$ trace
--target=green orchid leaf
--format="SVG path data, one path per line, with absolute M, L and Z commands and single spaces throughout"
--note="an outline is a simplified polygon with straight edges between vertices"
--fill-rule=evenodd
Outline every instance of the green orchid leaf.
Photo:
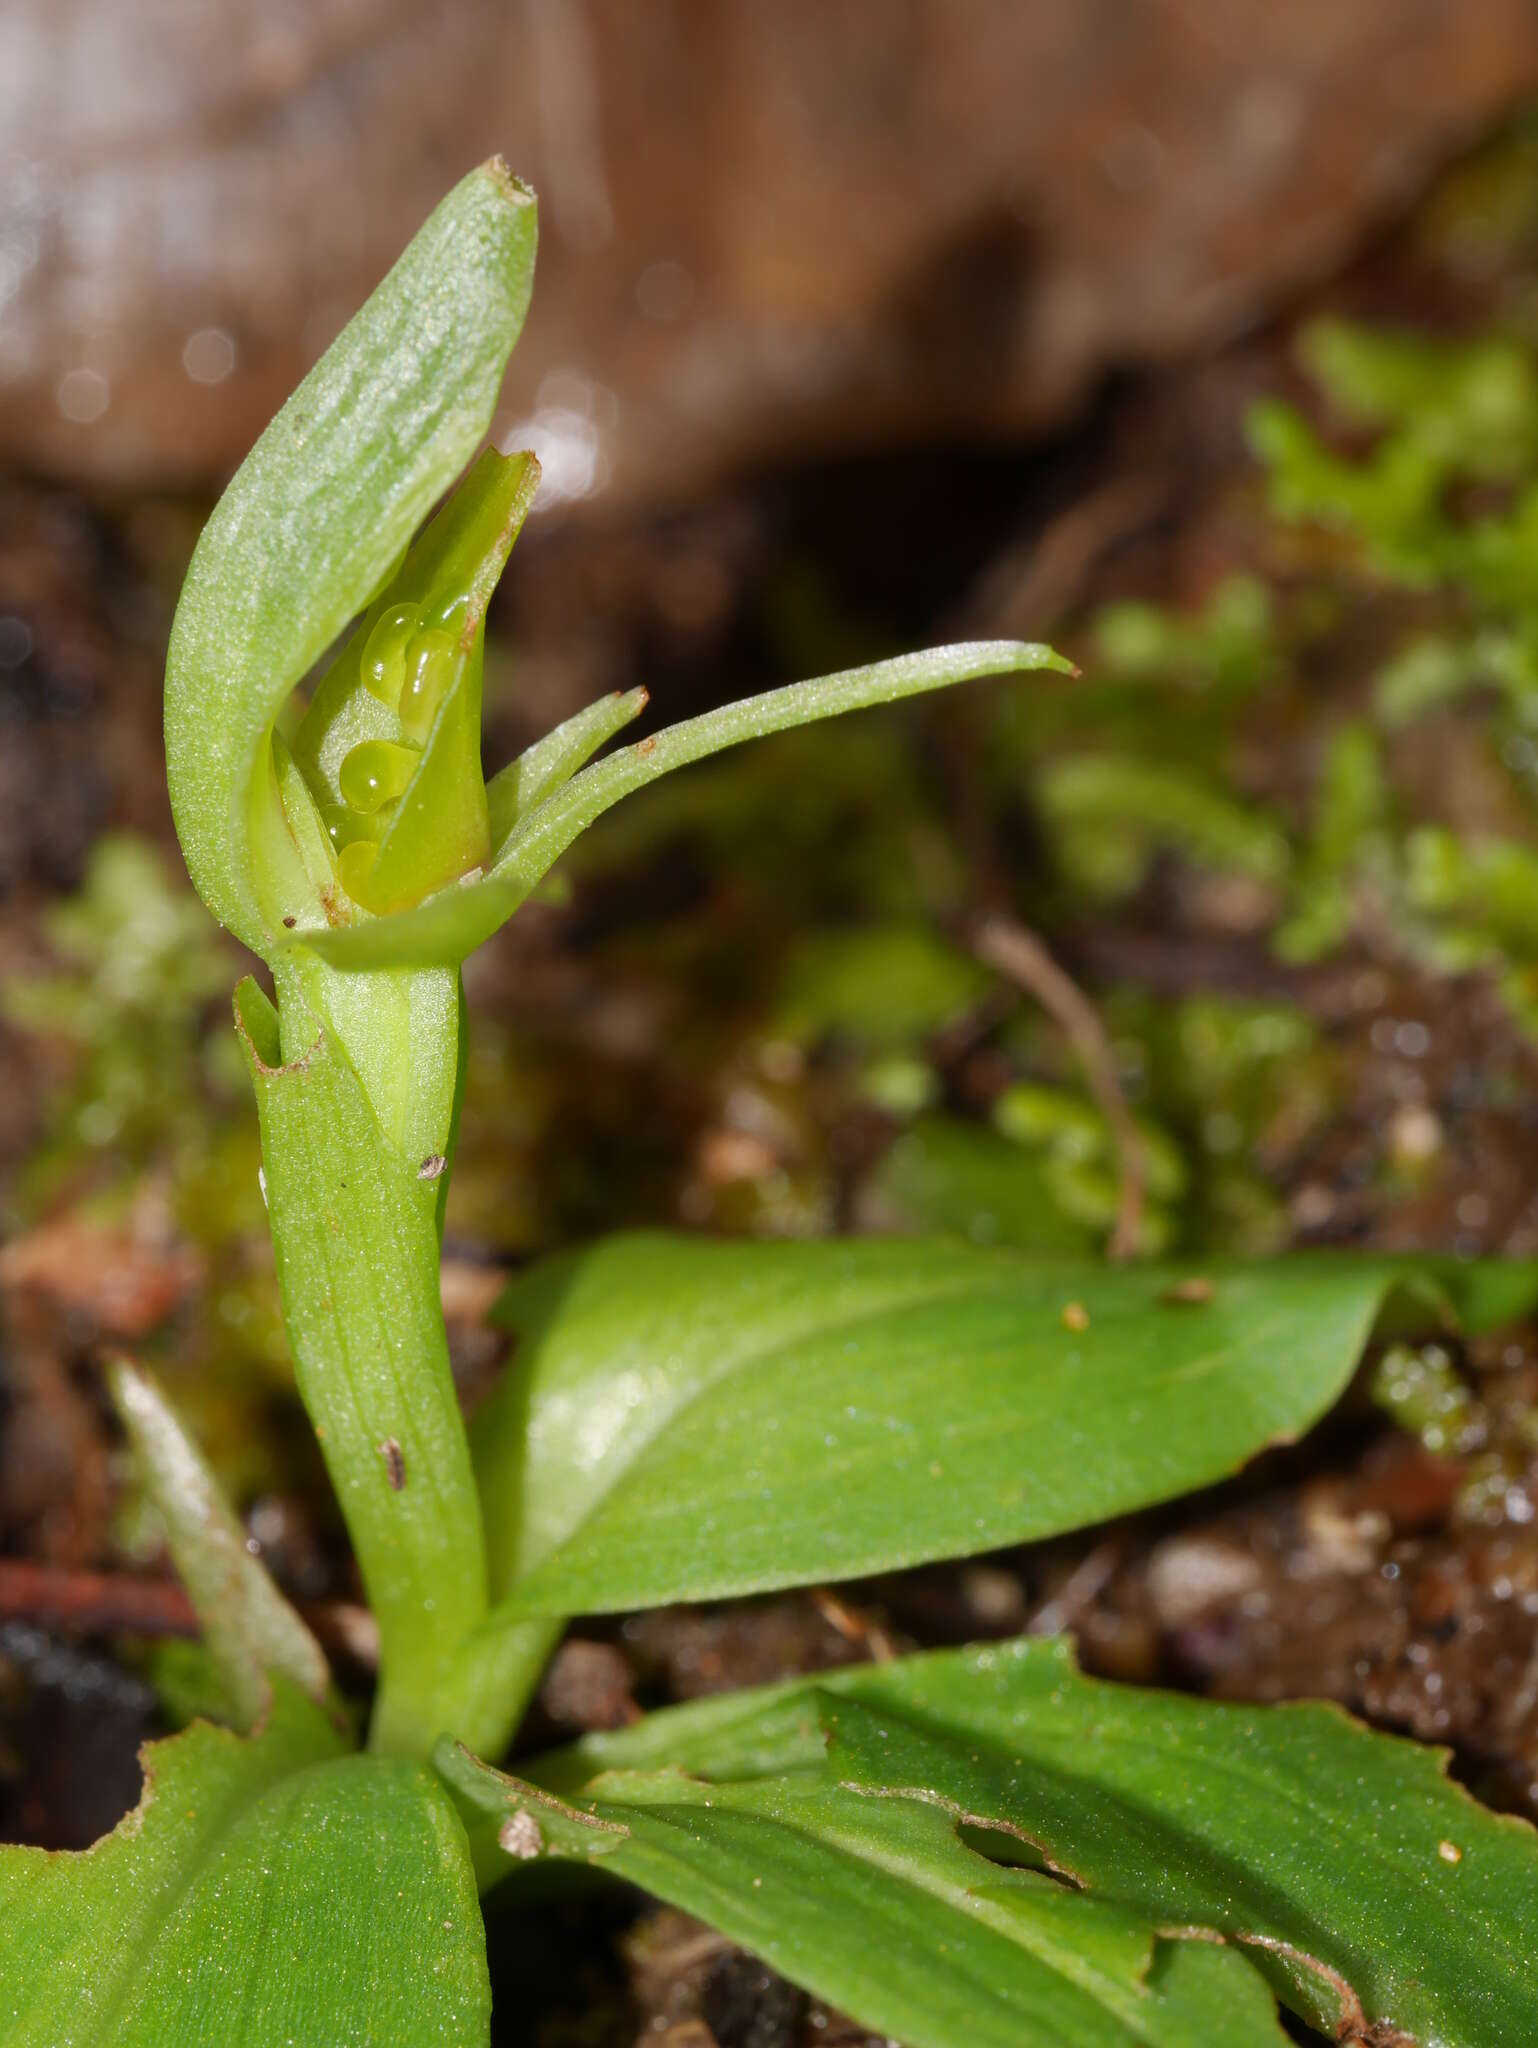
M 985 1550 L 1081 1527 L 1218 1481 L 1266 1445 L 1298 1436 L 1341 1394 L 1384 1307 L 1410 1280 L 1451 1290 L 1482 1321 L 1538 1294 L 1538 1266 L 1485 1269 L 1323 1256 L 1181 1274 L 1168 1268 L 1041 1261 L 944 1242 L 713 1243 L 658 1235 L 625 1236 L 544 1263 L 513 1283 L 497 1314 L 520 1338 L 512 1368 L 471 1425 L 495 1598 L 504 1616 L 604 1612 L 842 1578 Z M 1421 1325 L 1439 1311 L 1422 1299 Z
M 1447 1778 L 1441 1753 L 1368 1731 L 1333 1707 L 1224 1705 L 1083 1678 L 1064 1643 L 1035 1640 L 911 1658 L 692 1704 L 586 1740 L 531 1767 L 532 1793 L 459 1762 L 446 1773 L 472 1818 L 472 1843 L 488 1876 L 498 1836 L 509 1868 L 536 1843 L 554 1856 L 584 1855 L 702 1916 L 874 2028 L 939 2048 L 1010 2037 L 991 1993 L 1003 1995 L 1022 2043 L 1187 2039 L 1162 2032 L 1117 2034 L 1059 2008 L 1043 2023 L 1030 2001 L 1025 1958 L 1008 1959 L 991 1938 L 1002 1922 L 1020 1942 L 1046 1877 L 996 1866 L 1031 1862 L 1067 1883 L 1080 1920 L 1061 1920 L 1062 1954 L 1079 1956 L 1078 1985 L 1106 1977 L 1102 1943 L 1127 1939 L 1129 1924 L 1225 1941 L 1231 1963 L 1247 1956 L 1292 2007 L 1328 2035 L 1404 2047 L 1473 2048 L 1538 2039 L 1538 1838 L 1526 1823 L 1490 1814 Z M 1235 2019 L 1192 2037 L 1205 2043 L 1270 2039 L 1242 1972 L 1224 1978 Z M 929 1918 L 911 1932 L 897 1930 L 893 1884 L 921 1892 Z M 1149 1985 L 1168 1996 L 1185 1946 L 1159 1946 Z M 949 1977 L 969 1956 L 978 1977 L 951 2004 Z M 558 1808 L 572 1819 L 559 1833 L 543 1817 Z
M 438 1779 L 422 1765 L 344 1754 L 337 1733 L 321 1710 L 281 1686 L 268 1724 L 252 1739 L 201 1723 L 144 1751 L 145 1787 L 139 1804 L 114 1831 L 83 1854 L 0 1847 L 0 1903 L 7 1935 L 0 1970 L 0 2036 L 10 2048 L 285 2048 L 297 2043 L 370 2043 L 387 2048 L 485 2048 L 490 2008 L 484 1937 L 464 1830 Z
M 745 741 L 983 676 L 1046 669 L 1071 673 L 1071 664 L 1046 647 L 1012 642 L 984 642 L 932 650 L 797 684 L 749 698 L 642 739 L 578 773 L 513 823 L 484 879 L 468 878 L 389 918 L 305 934 L 303 943 L 335 967 L 356 970 L 406 965 L 458 965 L 514 914 L 572 842 L 615 802 L 665 774 Z
M 490 422 L 505 363 L 522 325 L 531 285 L 537 225 L 533 197 L 495 160 L 466 177 L 434 212 L 390 274 L 265 431 L 220 502 L 195 550 L 173 628 L 166 678 L 167 766 L 178 834 L 194 882 L 212 912 L 253 950 L 270 955 L 308 888 L 277 793 L 270 743 L 274 720 L 290 692 L 354 616 L 382 592 L 427 512 L 464 467 Z
M 590 1862 L 706 1920 L 879 2033 L 926 2048 L 1206 2048 L 1217 2039 L 1251 2048 L 1282 2048 L 1273 1996 L 1242 1954 L 1214 1943 L 1162 1940 L 1156 1922 L 1136 1909 L 1061 1885 L 1038 1868 L 1002 1868 L 962 1840 L 955 1811 L 908 1796 L 873 1797 L 841 1781 L 841 1724 L 864 1712 L 855 1702 L 806 1688 L 800 1698 L 816 1752 L 798 1771 L 732 1782 L 685 1775 L 683 1769 L 605 1772 L 577 1788 L 574 1804 L 497 1774 L 445 1744 L 437 1758 L 481 1848 L 484 1880 L 536 1859 Z M 943 1789 L 951 1760 L 944 1735 L 933 1738 L 924 1760 Z M 832 1737 L 824 1761 L 817 1735 Z
M 443 1725 L 438 1687 L 463 1637 L 485 1611 L 486 1587 L 478 1503 L 451 1372 L 438 1294 L 437 1183 L 442 1161 L 415 1159 L 388 1142 L 334 1033 L 319 1028 L 308 1046 L 279 1049 L 276 1016 L 253 981 L 237 990 L 237 1016 L 257 1101 L 272 1238 L 298 1384 L 343 1508 L 381 1636 L 381 1691 L 370 1740 L 385 1750 L 430 1744 Z
M 546 734 L 494 777 L 487 787 L 492 844 L 500 849 L 516 825 L 566 782 L 605 744 L 644 710 L 649 700 L 644 687 L 622 693 L 615 692 L 589 706 Z
M 244 1529 L 226 1501 L 209 1466 L 187 1435 L 154 1379 L 124 1356 L 109 1364 L 108 1385 L 116 1409 L 131 1442 L 149 1495 L 162 1514 L 173 1559 L 193 1602 L 207 1644 L 238 1726 L 247 1730 L 268 1711 L 271 1701 L 269 1673 L 281 1674 L 317 1703 L 325 1700 L 331 1679 L 325 1655 L 304 1622 L 275 1586 L 264 1565 L 249 1550 Z
M 1147 1915 L 1069 1890 L 1038 1871 L 1000 1869 L 960 1841 L 954 1816 L 911 1799 L 867 1799 L 835 1782 L 836 1750 L 827 1771 L 741 1784 L 707 1784 L 673 1771 L 599 1779 L 582 1795 L 591 1812 L 577 1814 L 507 1780 L 486 1783 L 514 1857 L 586 1861 L 698 1916 L 879 2033 L 915 2048 L 1212 2048 L 1284 2048 L 1273 1997 L 1242 1954 L 1216 1944 L 1163 1940 Z

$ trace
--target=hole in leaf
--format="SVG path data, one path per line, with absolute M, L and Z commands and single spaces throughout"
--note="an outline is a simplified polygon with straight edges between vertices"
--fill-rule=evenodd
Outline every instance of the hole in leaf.
M 1026 1869 L 1048 1877 L 1070 1890 L 1078 1889 L 1071 1878 L 1062 1871 L 1052 1867 L 1038 1847 L 1009 1829 L 971 1820 L 958 1822 L 957 1834 L 963 1846 L 994 1866 L 1010 1869 Z

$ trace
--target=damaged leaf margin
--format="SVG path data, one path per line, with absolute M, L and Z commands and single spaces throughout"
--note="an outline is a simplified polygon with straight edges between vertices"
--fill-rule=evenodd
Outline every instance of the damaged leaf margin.
M 439 2043 L 439 2048 L 485 2048 L 491 2013 L 484 1936 L 463 1827 L 436 1776 L 418 1763 L 353 1755 L 324 1711 L 279 1679 L 268 1718 L 248 1737 L 200 1721 L 175 1738 L 145 1745 L 142 1799 L 113 1831 L 83 1853 L 0 1847 L 0 1906 L 7 1937 L 0 1959 L 0 2036 L 13 2048 L 221 2048 L 235 2024 L 241 2041 L 257 2043 L 326 2039 Z
M 836 1781 L 836 1747 L 828 1768 L 721 1785 L 675 1770 L 604 1773 L 550 1826 L 551 1795 L 459 1759 L 439 1758 L 466 1807 L 487 1817 L 470 1828 L 487 1881 L 497 1874 L 489 1842 L 500 1843 L 502 1869 L 539 1855 L 588 1860 L 705 1920 L 868 2026 L 923 2048 L 1049 2048 L 1197 2048 L 1218 2036 L 1240 2048 L 1281 2047 L 1271 1994 L 1239 1955 L 1211 1942 L 1165 1942 L 1145 1917 L 1114 1902 L 1104 1904 L 1031 1869 L 1000 1869 L 964 1843 L 955 1818 L 913 1798 L 876 1802 Z
M 1006 1865 L 1029 1843 L 1042 1869 L 985 1871 L 976 1835 L 967 1889 L 1012 1915 L 1042 1911 L 1027 1879 L 1111 1918 L 1083 1928 L 1138 1924 L 1156 1943 L 1148 1982 L 1163 1983 L 1168 1943 L 1185 1952 L 1224 1943 L 1228 1956 L 1326 2035 L 1355 2032 L 1379 2048 L 1489 2048 L 1490 2042 L 1538 2039 L 1538 1993 L 1529 1962 L 1538 1945 L 1538 1835 L 1524 1822 L 1488 1812 L 1446 1776 L 1446 1754 L 1368 1730 L 1334 1706 L 1245 1707 L 1114 1685 L 1080 1675 L 1065 1642 L 1026 1640 L 962 1652 L 936 1653 L 671 1709 L 539 1760 L 527 1774 L 542 1794 L 632 1830 L 629 1844 L 609 1851 L 604 1866 L 705 1917 L 805 1984 L 901 2038 L 953 2046 L 967 2037 L 940 2016 L 853 2004 L 841 1973 L 853 1923 L 834 1912 L 822 1861 L 854 1855 L 870 1866 L 874 1900 L 896 1856 L 957 1853 L 963 1825 L 994 1830 Z M 803 1926 L 780 1887 L 792 1876 L 824 1898 L 822 1921 Z M 1196 2040 L 1278 2040 L 1258 2019 Z M 931 1811 L 932 1835 L 885 1816 L 915 1806 Z M 1182 2039 L 1178 2031 L 1102 2038 Z M 474 1821 L 470 1833 L 479 1850 L 489 1823 Z M 859 1938 L 873 1938 L 868 1900 Z

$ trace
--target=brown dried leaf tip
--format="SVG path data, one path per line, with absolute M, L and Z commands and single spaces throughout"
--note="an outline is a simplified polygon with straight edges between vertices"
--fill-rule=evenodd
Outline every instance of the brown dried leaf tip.
M 393 1437 L 387 1437 L 376 1447 L 385 1464 L 387 1480 L 392 1490 L 398 1492 L 406 1485 L 406 1471 L 404 1455 L 400 1443 Z

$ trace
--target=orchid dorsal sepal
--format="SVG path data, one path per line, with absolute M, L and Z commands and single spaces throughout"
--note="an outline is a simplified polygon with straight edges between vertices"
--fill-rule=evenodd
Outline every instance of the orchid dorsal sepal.
M 428 220 L 389 275 L 266 430 L 226 492 L 199 541 L 177 611 L 166 671 L 166 746 L 173 809 L 188 868 L 209 909 L 251 949 L 270 958 L 312 897 L 312 878 L 294 843 L 273 762 L 272 735 L 289 695 L 353 619 L 377 604 L 400 569 L 413 535 L 474 454 L 490 422 L 506 362 L 523 323 L 532 281 L 537 218 L 532 195 L 495 159 L 460 182 Z

